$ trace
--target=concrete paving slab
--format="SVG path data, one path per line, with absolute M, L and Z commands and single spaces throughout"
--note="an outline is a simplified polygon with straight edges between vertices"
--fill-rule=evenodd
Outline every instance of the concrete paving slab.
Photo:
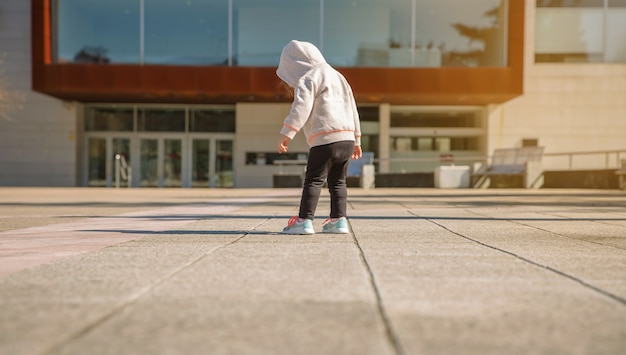
M 300 189 L 209 190 L 133 189 L 50 189 L 0 188 L 0 355 L 9 354 L 393 354 L 621 354 L 626 346 L 626 200 L 623 192 L 576 190 L 520 190 L 350 189 L 349 220 L 352 233 L 345 235 L 283 236 L 278 233 L 297 209 Z M 328 212 L 328 195 L 322 195 L 314 225 L 317 231 Z

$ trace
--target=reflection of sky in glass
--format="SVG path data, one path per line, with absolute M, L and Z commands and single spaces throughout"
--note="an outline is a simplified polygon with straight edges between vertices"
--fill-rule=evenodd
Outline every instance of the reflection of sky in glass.
M 474 29 L 488 28 L 494 25 L 496 18 L 484 14 L 500 5 L 505 0 L 474 0 L 470 1 L 444 0 L 324 0 L 325 11 L 320 13 L 320 0 L 232 0 L 233 8 L 231 49 L 235 65 L 276 65 L 280 51 L 289 39 L 308 40 L 322 47 L 340 65 L 355 65 L 358 47 L 364 44 L 410 48 L 413 38 L 418 48 L 430 45 L 438 47 L 443 44 L 446 51 L 464 52 L 485 49 L 485 41 L 474 40 L 462 35 L 451 25 L 459 23 Z M 113 63 L 140 63 L 142 54 L 146 64 L 176 64 L 227 65 L 229 52 L 228 9 L 229 0 L 145 0 L 143 43 L 141 39 L 140 16 L 140 0 L 60 0 L 59 5 L 57 53 L 60 61 L 73 61 L 78 52 L 86 48 L 94 55 L 104 55 Z M 412 17 L 413 3 L 417 9 Z

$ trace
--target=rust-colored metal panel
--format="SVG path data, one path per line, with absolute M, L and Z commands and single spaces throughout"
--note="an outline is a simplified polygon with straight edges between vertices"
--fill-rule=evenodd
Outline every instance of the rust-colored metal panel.
M 67 100 L 94 102 L 157 102 L 202 103 L 268 102 L 291 100 L 278 88 L 279 80 L 275 74 L 275 68 L 264 67 L 188 66 L 51 63 L 51 53 L 50 0 L 32 0 L 32 48 L 33 90 Z M 508 56 L 509 66 L 503 67 L 382 68 L 367 68 L 355 67 L 337 68 L 350 82 L 359 103 L 423 104 L 440 105 L 501 103 L 523 94 L 524 0 L 509 0 Z

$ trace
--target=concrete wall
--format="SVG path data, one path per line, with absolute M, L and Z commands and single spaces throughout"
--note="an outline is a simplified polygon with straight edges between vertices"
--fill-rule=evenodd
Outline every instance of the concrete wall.
M 273 153 L 277 152 L 279 134 L 284 119 L 289 112 L 291 105 L 287 103 L 268 104 L 240 103 L 236 105 L 236 126 L 235 161 L 235 187 L 272 187 L 272 176 L 281 172 L 285 174 L 300 174 L 304 171 L 302 166 L 289 166 L 282 168 L 275 165 L 245 165 L 245 157 L 247 152 L 264 152 Z M 289 152 L 307 153 L 309 149 L 301 131 L 289 145 Z
M 626 150 L 626 64 L 564 64 L 534 63 L 534 1 L 527 0 L 527 9 L 525 39 L 525 64 L 524 95 L 503 105 L 493 105 L 489 107 L 488 122 L 488 143 L 487 152 L 492 153 L 494 148 L 519 146 L 523 138 L 537 138 L 547 153 L 576 152 L 607 150 Z M 605 167 L 606 159 L 604 155 L 586 156 L 577 156 L 574 169 L 593 169 Z M 567 157 L 545 157 L 543 166 L 548 170 L 568 168 Z M 618 162 L 616 156 L 610 156 L 610 165 L 618 166 Z
M 31 91 L 30 18 L 30 1 L 18 0 L 0 1 L 0 69 L 3 73 L 3 84 L 11 94 L 8 100 L 0 101 L 0 107 L 9 117 L 0 119 L 0 186 L 77 186 L 77 155 L 76 146 L 78 106 L 60 101 Z

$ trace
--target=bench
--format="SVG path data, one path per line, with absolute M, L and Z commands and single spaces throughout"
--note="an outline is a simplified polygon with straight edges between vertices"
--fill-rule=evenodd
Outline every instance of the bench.
M 375 171 L 373 163 L 374 161 L 374 152 L 364 152 L 361 158 L 349 161 L 349 164 L 347 174 L 347 180 L 353 181 L 356 180 L 358 181 L 358 186 L 364 188 L 373 188 L 375 183 Z
M 523 147 L 521 148 L 513 148 L 495 149 L 492 157 L 490 166 L 479 169 L 472 174 L 475 180 L 474 187 L 489 187 L 491 178 L 497 176 L 521 177 L 522 181 L 522 187 L 527 188 L 540 188 L 543 184 L 543 170 L 542 159 L 544 147 Z

